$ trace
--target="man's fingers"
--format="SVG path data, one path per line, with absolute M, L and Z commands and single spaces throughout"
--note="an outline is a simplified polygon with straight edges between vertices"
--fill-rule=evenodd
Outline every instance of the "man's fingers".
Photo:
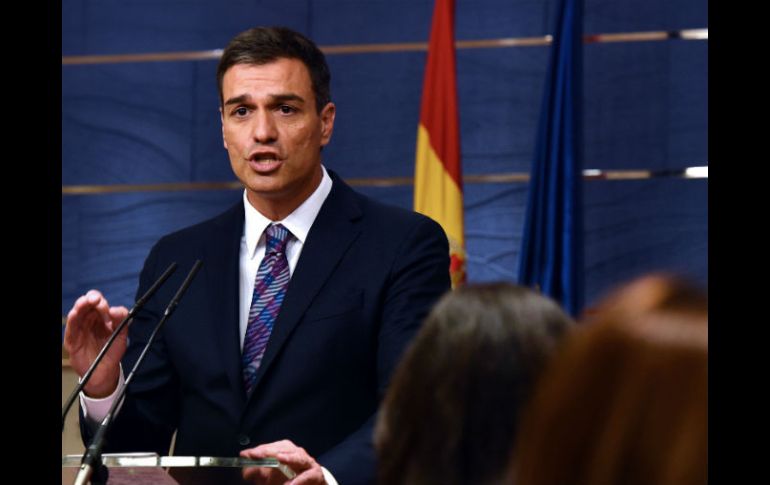
M 75 327 L 79 327 L 78 330 L 89 328 L 93 329 L 96 335 L 106 331 L 111 332 L 115 328 L 115 324 L 123 320 L 128 315 L 128 310 L 125 306 L 110 307 L 108 302 L 98 290 L 91 290 L 84 295 L 78 298 L 67 316 L 67 326 Z
M 299 474 L 288 482 L 292 485 L 320 485 L 325 484 L 325 479 L 322 471 L 320 466 L 316 466 L 307 470 Z
M 67 315 L 64 339 L 64 347 L 70 354 L 72 361 L 84 365 L 94 357 L 111 333 L 115 326 L 114 319 L 122 320 L 128 312 L 124 307 L 110 308 L 108 302 L 98 290 L 91 290 L 77 299 Z
M 71 313 L 76 311 L 78 309 L 86 305 L 88 300 L 86 295 L 81 295 L 75 302 L 71 311 Z
M 130 311 L 124 306 L 119 306 L 115 307 L 111 307 L 109 310 L 111 316 L 115 319 L 119 321 L 123 319 L 128 315 L 128 311 Z
M 78 298 L 68 314 L 68 324 L 73 323 L 79 323 L 82 325 L 92 324 L 98 322 L 108 323 L 110 319 L 109 314 L 110 309 L 107 301 L 97 290 L 90 290 L 88 293 Z
M 128 314 L 128 308 L 121 306 L 119 307 L 113 307 L 109 308 L 108 313 L 111 320 L 109 326 L 110 331 L 114 331 L 115 328 L 125 319 Z M 121 333 L 125 333 L 128 327 L 127 325 Z
M 276 455 L 277 459 L 298 474 L 289 482 L 293 485 L 311 484 L 315 485 L 324 484 L 325 480 L 320 466 L 303 448 L 295 448 L 294 450 L 281 452 Z
M 267 481 L 269 477 L 269 471 L 262 467 L 247 467 L 242 470 L 242 475 L 245 480 L 251 481 L 255 483 L 262 483 Z
M 110 308 L 106 299 L 100 298 L 97 302 L 94 308 L 102 318 L 104 322 L 108 325 L 111 323 L 110 312 Z
M 254 448 L 243 450 L 239 455 L 254 459 L 273 457 L 277 459 L 297 474 L 290 482 L 293 485 L 299 485 L 303 484 L 310 485 L 320 485 L 325 483 L 322 469 L 312 456 L 309 455 L 305 449 L 299 447 L 289 440 L 282 440 L 282 441 L 260 445 Z M 279 470 L 272 469 L 273 473 Z M 281 483 L 288 478 L 283 478 Z
M 291 468 L 296 472 L 310 468 L 317 463 L 307 453 L 295 451 L 291 451 L 289 452 L 280 452 L 275 455 L 277 459 Z
M 242 451 L 241 456 L 246 456 L 252 458 L 258 458 L 275 457 L 278 453 L 287 452 L 299 449 L 294 443 L 289 440 L 284 440 L 276 442 L 263 444 L 256 447 Z M 247 456 L 243 454 L 247 452 Z
M 64 340 L 65 346 L 76 345 L 83 338 L 91 334 L 95 319 L 98 326 L 100 319 L 97 314 L 92 313 L 94 310 L 93 306 L 88 302 L 88 297 L 84 295 L 77 299 L 72 308 L 67 315 L 67 320 L 65 328 L 65 335 Z
M 81 307 L 90 307 L 96 310 L 103 318 L 105 322 L 108 320 L 109 309 L 109 305 L 106 299 L 98 290 L 92 289 L 87 292 L 83 297 L 84 301 Z

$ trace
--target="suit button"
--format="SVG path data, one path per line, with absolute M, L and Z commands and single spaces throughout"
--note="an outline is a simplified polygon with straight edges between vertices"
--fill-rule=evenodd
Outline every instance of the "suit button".
M 244 435 L 239 435 L 238 437 L 238 441 L 239 445 L 244 446 L 245 446 L 249 445 L 250 441 L 250 439 L 248 436 Z

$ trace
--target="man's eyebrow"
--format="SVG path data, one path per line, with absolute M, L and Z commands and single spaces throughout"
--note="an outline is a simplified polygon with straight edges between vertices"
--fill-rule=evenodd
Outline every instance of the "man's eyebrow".
M 304 104 L 305 103 L 305 99 L 298 95 L 293 93 L 282 93 L 278 94 L 270 95 L 271 101 L 273 103 L 281 103 L 291 101 L 293 101 Z M 243 94 L 228 99 L 224 104 L 226 106 L 245 103 L 252 103 L 252 97 L 248 94 Z
M 241 94 L 243 95 L 236 96 L 228 99 L 224 104 L 225 106 L 235 104 L 240 104 L 249 101 L 251 101 L 251 96 L 247 94 Z
M 281 94 L 271 95 L 273 102 L 280 103 L 290 101 L 295 101 L 300 103 L 304 103 L 305 99 L 298 95 L 293 93 L 283 93 Z

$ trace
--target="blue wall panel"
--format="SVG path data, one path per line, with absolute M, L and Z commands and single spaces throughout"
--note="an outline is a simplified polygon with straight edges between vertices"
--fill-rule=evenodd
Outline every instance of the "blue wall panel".
M 543 85 L 548 59 L 548 47 L 526 47 L 518 48 L 459 51 L 458 56 L 458 95 L 460 103 L 461 147 L 464 173 L 471 174 L 510 172 L 528 172 L 531 165 L 536 135 L 534 128 L 538 124 Z
M 669 103 L 669 117 L 667 125 L 669 132 L 668 154 L 669 166 L 695 166 L 708 164 L 708 126 L 708 44 L 704 42 L 681 42 L 671 42 L 670 61 L 670 84 L 667 98 Z
M 191 96 L 193 64 L 189 63 L 156 63 L 97 65 L 62 67 L 62 184 L 145 183 L 172 182 L 187 179 L 190 169 L 191 120 L 192 110 Z
M 135 1 L 113 0 L 62 0 L 63 33 L 63 55 L 148 53 L 214 49 L 222 48 L 234 34 L 256 25 L 267 25 L 280 24 L 302 31 L 308 27 L 308 0 L 153 0 Z M 83 26 L 80 30 L 65 29 L 65 26 Z
M 195 62 L 195 71 L 193 99 L 194 108 L 192 124 L 193 128 L 191 163 L 192 167 L 192 180 L 197 182 L 218 181 L 232 181 L 237 180 L 230 168 L 228 156 L 223 144 L 218 92 L 216 82 L 216 61 L 211 61 Z
M 62 197 L 62 212 L 62 315 L 66 313 L 78 296 L 89 289 L 96 288 L 102 290 L 112 304 L 132 305 L 140 270 L 153 244 L 163 235 L 190 225 L 200 222 L 221 212 L 239 200 L 243 192 L 234 190 L 187 192 L 159 192 Z
M 517 279 L 518 264 L 528 189 L 527 184 L 517 183 L 515 184 L 466 184 L 465 192 L 466 217 L 465 221 L 466 239 L 466 249 L 468 257 L 468 281 L 473 282 L 498 281 L 502 280 L 513 281 Z
M 308 31 L 320 45 L 372 43 L 425 42 L 429 36 L 430 24 L 434 0 L 321 0 L 312 2 L 312 26 Z M 545 35 L 549 22 L 546 17 L 548 2 L 541 0 L 456 0 L 456 38 L 460 40 L 481 39 L 504 37 L 524 37 Z
M 585 164 L 587 168 L 616 169 L 643 169 L 662 170 L 707 164 L 707 87 L 706 46 L 703 42 L 676 40 L 668 42 L 654 42 L 591 44 L 585 46 L 585 89 L 584 104 Z
M 585 247 L 586 301 L 589 305 L 609 289 L 648 272 L 667 271 L 685 276 L 704 286 L 708 283 L 707 259 L 708 255 L 708 218 L 706 209 L 708 204 L 708 182 L 703 179 L 651 179 L 641 180 L 598 182 L 589 181 L 584 184 L 585 203 Z
M 335 130 L 332 141 L 322 156 L 327 164 L 345 177 L 390 176 L 402 176 L 408 174 L 407 165 L 411 161 L 413 167 L 416 133 L 419 114 L 421 83 L 425 56 L 423 52 L 333 56 L 329 58 L 333 79 L 332 95 L 338 108 Z
M 667 144 L 669 44 L 660 42 L 641 42 L 586 45 L 584 49 L 585 92 L 584 99 L 585 167 L 606 169 L 638 169 L 644 167 L 664 167 L 666 163 Z
M 585 0 L 584 15 L 584 30 L 585 34 L 605 33 L 672 30 L 700 28 L 706 28 L 708 24 L 707 11 L 708 2 L 701 0 Z

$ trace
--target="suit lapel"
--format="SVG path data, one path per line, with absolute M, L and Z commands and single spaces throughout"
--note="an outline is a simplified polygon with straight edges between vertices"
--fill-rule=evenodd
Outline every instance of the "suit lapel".
M 213 316 L 215 338 L 222 364 L 240 403 L 245 406 L 245 395 L 241 375 L 239 324 L 239 265 L 240 243 L 243 232 L 244 218 L 243 202 L 240 202 L 215 222 L 215 229 L 211 234 L 212 238 L 207 248 L 209 293 L 211 297 L 211 309 Z
M 354 193 L 337 175 L 331 172 L 333 187 L 311 228 L 294 272 L 289 283 L 286 296 L 275 324 L 256 378 L 255 391 L 252 396 L 259 393 L 257 389 L 262 378 L 270 369 L 272 363 L 318 292 L 333 272 L 338 263 L 360 232 L 355 222 L 362 214 Z

